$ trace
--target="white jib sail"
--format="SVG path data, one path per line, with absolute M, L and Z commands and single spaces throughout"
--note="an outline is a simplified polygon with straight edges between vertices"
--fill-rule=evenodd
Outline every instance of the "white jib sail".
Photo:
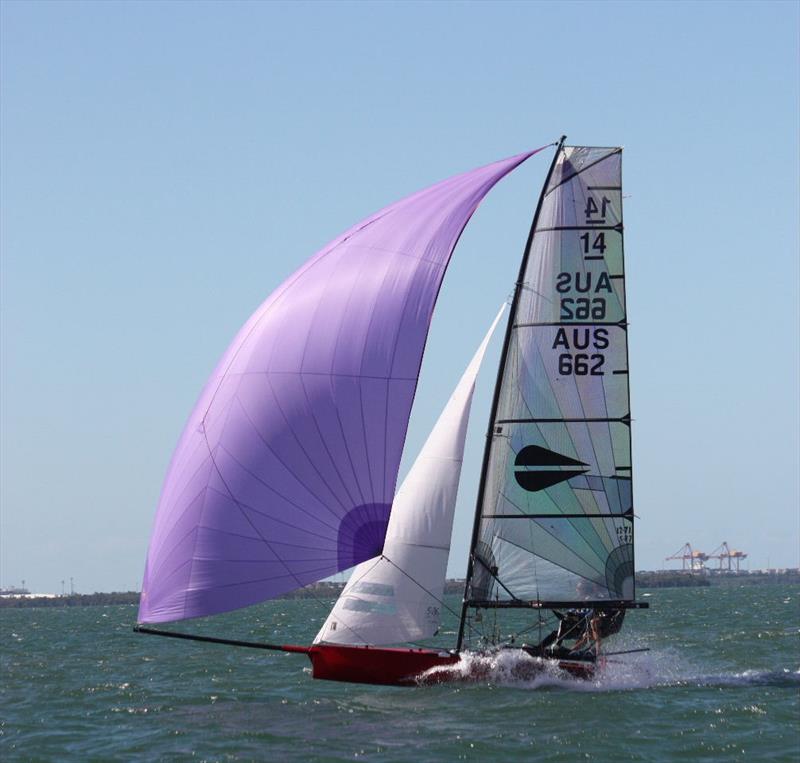
M 356 566 L 340 597 L 315 639 L 315 643 L 362 644 L 381 645 L 405 642 L 433 636 L 439 629 L 448 555 L 467 427 L 476 378 L 489 341 L 505 309 L 504 304 L 467 368 L 395 497 L 387 531 L 383 554 Z

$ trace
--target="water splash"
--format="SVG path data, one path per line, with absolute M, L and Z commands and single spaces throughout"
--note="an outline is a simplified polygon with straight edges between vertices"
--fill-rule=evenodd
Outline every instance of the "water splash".
M 591 678 L 579 678 L 558 667 L 557 663 L 533 657 L 518 649 L 504 649 L 489 653 L 464 653 L 459 663 L 451 666 L 432 668 L 420 677 L 420 684 L 450 683 L 455 682 L 515 687 L 534 690 L 551 689 L 585 692 L 629 691 L 660 687 L 681 686 L 712 687 L 761 686 L 800 687 L 800 669 L 766 670 L 708 673 L 697 667 L 683 654 L 674 650 L 656 650 L 643 654 L 610 657 L 600 662 Z
M 533 657 L 519 649 L 501 649 L 493 652 L 481 653 L 462 653 L 460 661 L 454 665 L 432 668 L 420 676 L 419 683 L 428 684 L 460 682 L 478 684 L 522 687 L 535 689 L 562 686 L 566 688 L 581 690 L 594 684 L 595 680 L 578 679 L 562 669 L 553 661 Z

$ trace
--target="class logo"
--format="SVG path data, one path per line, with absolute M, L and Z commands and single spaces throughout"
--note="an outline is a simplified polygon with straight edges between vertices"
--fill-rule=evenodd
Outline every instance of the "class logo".
M 589 465 L 585 463 L 536 445 L 529 445 L 520 450 L 517 454 L 515 461 L 515 477 L 518 484 L 526 491 L 535 492 L 543 490 L 573 477 L 581 475 L 589 471 Z

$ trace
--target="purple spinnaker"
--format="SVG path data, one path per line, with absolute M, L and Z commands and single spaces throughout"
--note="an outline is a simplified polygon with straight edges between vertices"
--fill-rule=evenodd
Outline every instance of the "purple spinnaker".
M 202 392 L 176 448 L 162 490 L 148 552 L 139 611 L 139 622 L 164 622 L 214 614 L 251 605 L 324 578 L 381 553 L 417 380 L 434 304 L 451 254 L 467 221 L 495 183 L 537 151 L 532 151 L 450 178 L 381 210 L 328 244 L 282 284 L 254 313 L 228 348 Z

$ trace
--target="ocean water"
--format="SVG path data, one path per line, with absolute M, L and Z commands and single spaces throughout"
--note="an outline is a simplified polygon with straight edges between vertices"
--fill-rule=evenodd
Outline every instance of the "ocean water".
M 376 687 L 311 680 L 305 656 L 179 641 L 132 633 L 134 606 L 0 610 L 0 757 L 4 761 L 134 760 L 403 761 L 728 761 L 737 759 L 787 761 L 800 760 L 800 589 L 795 586 L 731 586 L 643 591 L 652 609 L 629 613 L 623 632 L 614 638 L 613 649 L 651 647 L 649 653 L 621 657 L 590 683 L 551 674 L 524 683 L 510 680 L 507 657 L 492 666 L 489 681 L 413 688 Z M 308 643 L 325 617 L 330 601 L 282 600 L 212 620 L 182 624 L 184 630 L 283 643 Z M 445 621 L 443 643 L 453 643 L 454 621 Z

